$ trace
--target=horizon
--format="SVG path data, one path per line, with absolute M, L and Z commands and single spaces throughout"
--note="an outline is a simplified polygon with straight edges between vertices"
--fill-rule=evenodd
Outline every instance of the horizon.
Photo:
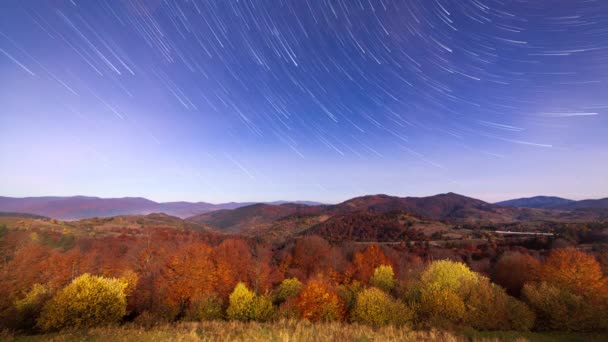
M 334 202 L 325 202 L 312 199 L 281 199 L 259 200 L 218 202 L 203 200 L 176 200 L 164 201 L 142 196 L 134 196 L 130 195 L 126 196 L 109 197 L 92 195 L 52 195 L 30 196 L 11 196 L 0 194 L 0 197 L 15 198 L 23 199 L 26 198 L 46 198 L 50 197 L 65 198 L 71 198 L 78 197 L 104 199 L 143 199 L 152 201 L 160 204 L 165 203 L 187 202 L 188 203 L 206 203 L 215 205 L 219 204 L 240 203 L 250 203 L 255 204 L 262 203 L 271 204 L 274 202 L 284 202 L 288 203 L 303 202 L 312 202 L 321 205 L 335 205 L 355 198 L 371 196 L 384 196 L 404 198 L 410 197 L 415 198 L 431 197 L 441 195 L 452 194 L 480 200 L 492 204 L 510 200 L 527 199 L 537 197 L 553 197 L 576 201 L 589 200 L 598 200 L 608 198 L 608 195 L 593 197 L 572 198 L 555 195 L 549 195 L 543 194 L 508 198 L 504 199 L 489 201 L 482 198 L 465 194 L 452 192 L 443 192 L 434 194 L 418 196 L 386 193 L 373 193 L 357 195 Z
M 278 4 L 224 1 L 194 2 L 155 1 L 47 2 L 9 0 L 0 4 L 0 109 L 0 187 L 7 196 L 22 197 L 84 193 L 106 198 L 133 194 L 156 201 L 255 202 L 306 200 L 333 203 L 368 194 L 388 193 L 416 197 L 452 192 L 491 202 L 548 194 L 571 199 L 604 198 L 608 193 L 608 124 L 606 27 L 608 23 L 608 2 L 536 3 L 487 1 L 487 7 L 474 2 L 434 1 L 305 2 L 290 0 Z

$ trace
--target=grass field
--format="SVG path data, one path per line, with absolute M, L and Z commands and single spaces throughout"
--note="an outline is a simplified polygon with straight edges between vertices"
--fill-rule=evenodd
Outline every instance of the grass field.
M 407 328 L 400 328 L 388 327 L 377 329 L 359 325 L 334 323 L 322 324 L 314 324 L 298 321 L 282 321 L 275 323 L 206 322 L 198 323 L 184 323 L 161 325 L 146 329 L 136 325 L 128 325 L 72 331 L 64 331 L 57 333 L 31 336 L 13 335 L 6 332 L 0 335 L 0 340 L 5 341 L 98 341 L 102 342 L 117 341 L 284 341 L 402 341 L 544 341 L 608 341 L 608 335 L 592 334 L 525 333 L 507 332 L 467 332 L 453 333 L 437 331 L 414 331 Z

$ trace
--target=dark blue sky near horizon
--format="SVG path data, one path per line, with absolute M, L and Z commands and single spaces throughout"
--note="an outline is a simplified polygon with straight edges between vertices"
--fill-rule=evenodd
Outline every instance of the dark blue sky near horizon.
M 139 0 L 59 1 L 1 1 L 0 7 L 0 193 L 7 196 L 88 195 L 107 197 L 140 196 L 160 201 L 184 200 L 217 202 L 236 201 L 307 200 L 338 202 L 357 195 L 381 193 L 403 196 L 422 196 L 451 191 L 491 201 L 534 195 L 557 195 L 574 199 L 608 197 L 608 1 L 390 0 L 177 1 Z

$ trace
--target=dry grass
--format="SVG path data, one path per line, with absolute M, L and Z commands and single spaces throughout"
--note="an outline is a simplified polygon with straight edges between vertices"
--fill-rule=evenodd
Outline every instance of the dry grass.
M 464 337 L 459 337 L 447 332 L 431 331 L 413 331 L 407 328 L 386 327 L 378 329 L 352 324 L 329 323 L 323 324 L 314 324 L 298 321 L 283 321 L 274 323 L 209 322 L 195 323 L 181 323 L 170 325 L 163 325 L 146 329 L 136 325 L 127 325 L 116 327 L 95 328 L 90 330 L 66 331 L 52 334 L 29 336 L 11 336 L 7 334 L 0 335 L 0 339 L 19 341 L 98 341 L 102 342 L 115 341 L 246 341 L 279 341 L 283 342 L 300 341 L 428 341 L 443 341 L 447 342 L 470 341 Z
M 473 341 L 493 342 L 504 341 L 518 342 L 531 341 L 535 342 L 564 341 L 583 342 L 608 341 L 607 334 L 545 333 L 489 332 L 463 331 L 457 334 L 443 331 L 414 331 L 408 328 L 387 327 L 376 329 L 360 325 L 339 323 L 313 324 L 301 321 L 283 321 L 272 323 L 250 323 L 217 321 L 213 322 L 164 324 L 148 328 L 133 324 L 73 331 L 63 331 L 51 334 L 27 336 L 15 336 L 9 333 L 0 331 L 0 341 L 97 341 L 101 342 L 130 341 L 154 342 L 159 341 L 245 341 L 250 342 L 268 341 L 287 342 L 308 341 L 312 342 L 323 341 L 428 341 L 458 342 Z

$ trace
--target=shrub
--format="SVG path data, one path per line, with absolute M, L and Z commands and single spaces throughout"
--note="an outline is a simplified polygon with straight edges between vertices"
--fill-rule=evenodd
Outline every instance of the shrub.
M 608 328 L 605 306 L 601 303 L 597 303 L 587 300 L 584 296 L 576 294 L 568 289 L 563 288 L 559 288 L 551 284 L 543 282 L 537 283 L 525 284 L 522 293 L 525 299 L 537 314 L 537 329 L 542 330 L 583 331 L 590 331 Z
M 219 320 L 223 318 L 223 303 L 221 299 L 216 295 L 208 295 L 197 300 L 191 304 L 186 317 L 188 320 L 197 321 L 206 321 Z
M 313 322 L 320 321 L 331 321 L 340 320 L 344 314 L 344 305 L 337 294 L 337 292 L 331 285 L 319 280 L 311 280 L 303 289 L 298 296 L 296 304 L 302 318 Z
M 31 290 L 26 293 L 23 298 L 19 299 L 14 302 L 14 315 L 11 320 L 15 324 L 12 324 L 13 329 L 31 331 L 35 328 L 37 320 L 44 305 L 51 297 L 50 291 L 44 286 L 40 284 L 34 284 L 31 289 Z
M 115 323 L 121 320 L 126 313 L 126 296 L 124 292 L 128 284 L 119 279 L 94 276 L 83 274 L 74 280 L 51 299 L 44 307 L 38 322 L 38 326 L 45 331 L 67 328 L 82 328 Z
M 460 293 L 465 305 L 464 323 L 478 330 L 512 330 L 517 328 L 519 330 L 528 330 L 534 325 L 534 315 L 525 304 L 507 295 L 504 289 L 490 282 L 488 278 L 484 277 L 480 277 L 476 282 L 466 282 L 461 286 Z
M 244 321 L 254 320 L 259 321 L 267 321 L 273 318 L 274 314 L 274 309 L 271 298 L 268 296 L 256 296 L 252 291 L 248 289 L 244 283 L 238 283 L 229 297 L 229 306 L 227 310 L 227 314 L 229 319 Z
M 345 306 L 345 311 L 350 311 L 354 307 L 356 300 L 357 296 L 364 288 L 362 283 L 356 280 L 355 279 L 352 283 L 348 284 L 342 284 L 338 286 L 337 290 L 338 294 Z
M 455 262 L 447 260 L 442 260 L 431 263 L 423 273 L 422 272 L 421 281 L 423 286 L 431 288 L 434 290 L 449 289 L 453 291 L 458 291 L 461 285 L 465 281 L 477 281 L 479 276 L 468 268 L 465 264 L 459 262 Z
M 270 296 L 256 296 L 254 299 L 252 314 L 251 319 L 257 321 L 263 322 L 271 320 L 274 316 L 275 312 Z
M 247 321 L 252 319 L 254 307 L 255 295 L 251 290 L 249 290 L 245 284 L 240 281 L 235 287 L 233 291 L 229 297 L 229 306 L 227 310 L 227 314 L 228 318 L 234 320 Z
M 382 265 L 374 269 L 374 273 L 370 279 L 370 285 L 374 286 L 388 293 L 394 289 L 395 285 L 395 277 L 394 272 L 392 266 L 388 265 Z
M 517 331 L 527 331 L 531 330 L 534 326 L 536 317 L 535 313 L 529 308 L 529 306 L 517 299 L 510 297 L 508 303 L 508 314 L 510 326 L 511 329 Z
M 287 299 L 297 296 L 300 292 L 302 288 L 302 283 L 298 279 L 294 277 L 295 278 L 289 278 L 285 279 L 280 283 L 275 292 L 274 299 L 275 303 L 281 303 Z
M 357 296 L 355 305 L 351 313 L 351 321 L 359 323 L 379 327 L 387 324 L 402 325 L 406 323 L 412 319 L 413 315 L 412 311 L 401 302 L 396 300 L 378 288 L 371 288 L 361 291 Z
M 464 317 L 465 311 L 465 304 L 458 294 L 454 291 L 448 288 L 438 288 L 426 287 L 421 289 L 419 302 L 417 306 L 417 320 L 424 325 L 429 325 L 439 327 L 446 327 L 458 323 Z

